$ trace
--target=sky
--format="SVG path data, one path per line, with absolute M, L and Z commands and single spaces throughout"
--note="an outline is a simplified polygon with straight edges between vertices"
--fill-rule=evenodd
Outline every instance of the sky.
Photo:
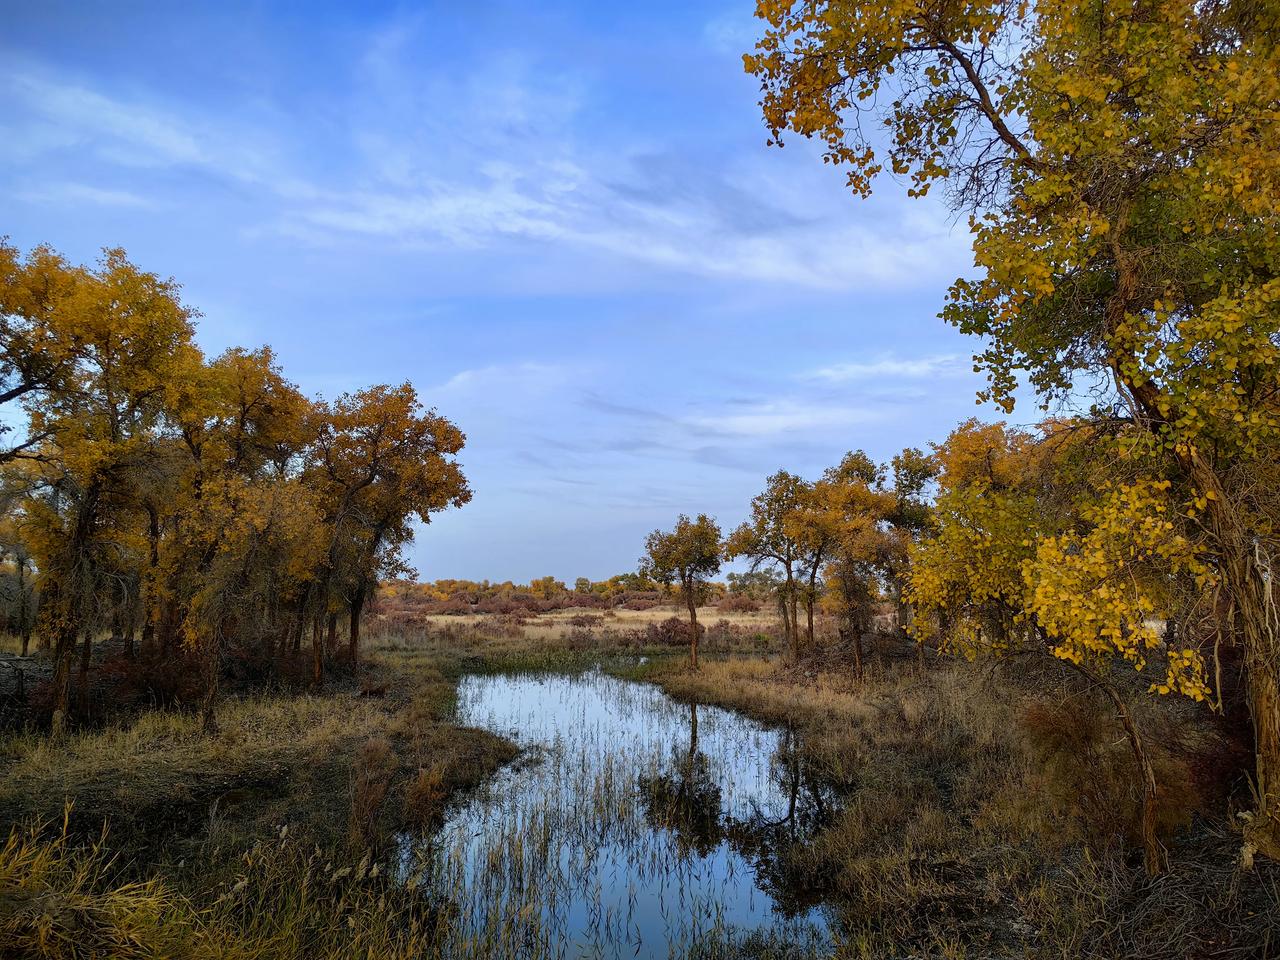
M 758 34 L 751 1 L 625 5 L 593 2 L 390 4 L 0 3 L 0 233 L 22 248 L 46 242 L 76 261 L 91 262 L 105 246 L 123 246 L 138 265 L 181 282 L 185 301 L 202 313 L 196 337 L 208 354 L 269 343 L 303 391 L 330 397 L 374 383 L 413 382 L 423 400 L 468 434 L 461 459 L 475 495 L 465 508 L 436 516 L 407 554 L 424 579 L 600 578 L 635 569 L 645 534 L 684 513 L 710 512 L 727 529 L 742 521 L 767 476 L 781 467 L 811 478 L 855 447 L 881 458 L 941 439 L 963 418 L 998 416 L 974 402 L 982 383 L 969 358 L 977 345 L 936 318 L 950 281 L 972 270 L 966 225 L 934 200 L 908 200 L 903 184 L 884 177 L 871 200 L 856 199 L 811 143 L 767 147 L 757 84 L 740 61 Z

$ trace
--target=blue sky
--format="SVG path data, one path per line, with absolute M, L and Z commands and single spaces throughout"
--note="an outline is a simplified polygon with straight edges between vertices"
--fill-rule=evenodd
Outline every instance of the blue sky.
M 740 65 L 756 34 L 750 2 L 622 5 L 581 2 L 404 4 L 6 4 L 0 42 L 0 232 L 22 247 L 46 241 L 78 261 L 119 244 L 142 266 L 177 278 L 202 317 L 198 337 L 207 352 L 270 343 L 302 389 L 330 396 L 371 383 L 407 381 L 469 435 L 464 457 L 475 500 L 424 530 L 409 557 L 425 578 L 602 577 L 633 568 L 646 532 L 683 512 L 712 512 L 726 528 L 741 521 L 765 476 L 781 466 L 813 477 L 854 446 L 886 459 L 900 448 L 942 438 L 959 419 L 995 413 L 975 406 L 970 342 L 936 319 L 948 282 L 971 267 L 966 231 L 936 202 L 907 200 L 901 185 L 885 178 L 872 201 L 857 201 L 808 143 L 766 148 L 755 82 Z

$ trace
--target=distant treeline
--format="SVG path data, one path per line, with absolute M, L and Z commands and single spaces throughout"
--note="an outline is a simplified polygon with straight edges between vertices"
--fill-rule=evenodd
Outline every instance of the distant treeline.
M 537 578 L 526 584 L 448 579 L 424 583 L 393 581 L 383 583 L 379 593 L 379 607 L 384 610 L 427 615 L 536 613 L 575 608 L 621 608 L 631 610 L 644 610 L 679 602 L 679 592 L 640 573 L 623 573 L 598 582 L 580 576 L 571 585 L 552 576 Z M 770 572 L 729 573 L 724 581 L 707 584 L 702 600 L 728 612 L 754 612 L 775 601 L 777 592 L 776 577 Z

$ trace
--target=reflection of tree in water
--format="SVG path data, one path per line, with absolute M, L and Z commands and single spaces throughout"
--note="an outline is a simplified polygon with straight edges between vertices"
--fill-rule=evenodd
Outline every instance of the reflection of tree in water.
M 822 884 L 791 857 L 793 848 L 822 829 L 829 821 L 832 804 L 829 787 L 823 784 L 806 762 L 794 729 L 788 727 L 787 734 L 773 758 L 772 775 L 787 798 L 786 810 L 781 816 L 757 810 L 746 818 L 733 820 L 725 824 L 725 836 L 740 854 L 755 863 L 757 884 L 774 898 L 779 912 L 789 916 L 799 914 L 818 904 L 823 898 Z
M 780 914 L 796 917 L 822 900 L 822 885 L 800 868 L 791 855 L 794 845 L 807 839 L 828 823 L 832 804 L 831 793 L 806 764 L 797 734 L 789 727 L 772 760 L 771 775 L 787 802 L 783 812 L 757 810 L 739 819 L 723 813 L 721 787 L 712 777 L 708 756 L 698 749 L 698 706 L 689 705 L 689 742 L 673 744 L 670 763 L 660 773 L 640 779 L 649 822 L 672 832 L 683 851 L 706 857 L 725 841 L 754 865 L 758 885 L 772 896 Z
M 687 745 L 673 744 L 671 762 L 667 769 L 650 777 L 642 777 L 641 784 L 650 823 L 671 830 L 682 849 L 706 857 L 725 840 L 721 820 L 722 795 L 720 785 L 711 777 L 709 759 L 698 748 L 698 727 L 697 704 L 689 704 L 689 740 Z

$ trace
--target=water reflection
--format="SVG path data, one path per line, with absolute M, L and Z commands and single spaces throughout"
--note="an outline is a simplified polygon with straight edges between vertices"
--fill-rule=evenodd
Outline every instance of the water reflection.
M 670 831 L 682 853 L 692 852 L 706 858 L 725 841 L 725 819 L 722 815 L 723 799 L 720 785 L 714 775 L 710 758 L 698 748 L 698 704 L 691 704 L 687 707 L 689 714 L 689 737 L 687 749 L 681 744 L 672 744 L 669 763 L 660 772 L 640 776 L 639 783 L 649 822 L 656 827 Z
M 413 881 L 433 884 L 454 906 L 444 953 L 459 956 L 531 956 L 650 957 L 684 956 L 733 934 L 758 931 L 817 948 L 826 942 L 825 919 L 806 897 L 786 892 L 779 848 L 817 823 L 827 806 L 820 789 L 807 787 L 793 733 L 769 729 L 724 709 L 676 703 L 655 687 L 592 673 L 580 675 L 466 677 L 459 687 L 459 720 L 510 737 L 527 748 L 526 759 L 501 773 L 451 813 L 435 836 L 406 840 L 405 866 Z

